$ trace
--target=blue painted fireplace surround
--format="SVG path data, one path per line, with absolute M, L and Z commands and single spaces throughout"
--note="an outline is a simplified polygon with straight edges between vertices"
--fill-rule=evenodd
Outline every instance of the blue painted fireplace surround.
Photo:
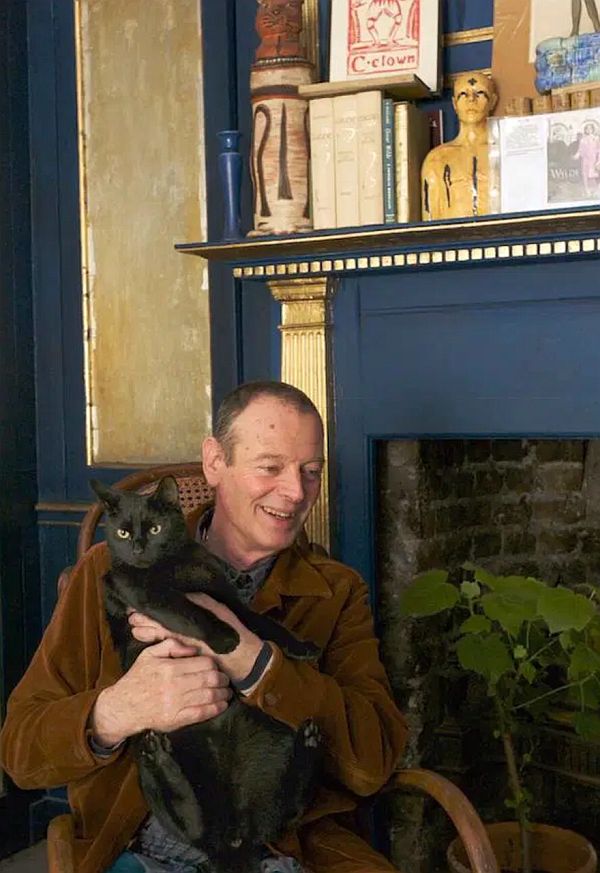
M 339 554 L 374 581 L 373 524 L 376 495 L 373 456 L 377 440 L 429 437 L 597 436 L 600 432 L 600 263 L 597 257 L 527 264 L 517 263 L 431 269 L 342 280 L 334 303 L 334 349 L 336 410 L 337 530 Z

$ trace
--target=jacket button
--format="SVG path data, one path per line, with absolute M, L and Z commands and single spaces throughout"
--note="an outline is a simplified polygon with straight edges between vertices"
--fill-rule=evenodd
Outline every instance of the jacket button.
M 276 704 L 278 699 L 277 695 L 271 692 L 267 692 L 264 699 L 266 704 L 269 706 L 273 706 Z

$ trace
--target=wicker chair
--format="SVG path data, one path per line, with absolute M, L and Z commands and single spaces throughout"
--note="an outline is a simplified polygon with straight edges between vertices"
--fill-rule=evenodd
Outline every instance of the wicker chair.
M 414 789 L 435 799 L 448 814 L 463 842 L 473 873 L 500 873 L 484 826 L 470 802 L 457 786 L 437 773 L 421 769 L 404 769 L 396 772 L 384 788 L 383 793 L 397 788 Z M 200 463 L 180 465 L 167 465 L 151 468 L 132 474 L 117 482 L 116 486 L 124 490 L 136 490 L 142 493 L 150 493 L 164 475 L 174 475 L 178 485 L 183 512 L 188 512 L 200 504 L 209 501 L 213 492 L 204 477 Z M 76 873 L 72 850 L 74 834 L 74 819 L 69 813 L 55 818 L 49 824 L 47 836 L 47 852 L 49 873 Z M 88 510 L 82 522 L 78 539 L 77 554 L 78 560 L 94 542 L 97 527 L 103 511 L 101 504 L 97 503 Z M 71 567 L 61 573 L 58 584 L 59 595 L 68 583 Z

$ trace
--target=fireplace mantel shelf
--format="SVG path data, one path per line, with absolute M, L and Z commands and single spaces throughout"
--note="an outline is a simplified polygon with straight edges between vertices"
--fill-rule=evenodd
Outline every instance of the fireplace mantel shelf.
M 490 216 L 447 221 L 331 230 L 281 236 L 248 237 L 235 242 L 182 243 L 175 246 L 178 251 L 199 256 L 208 260 L 229 263 L 236 277 L 248 279 L 336 274 L 402 268 L 422 268 L 439 265 L 481 263 L 489 261 L 591 255 L 600 253 L 600 211 L 597 206 L 578 209 Z

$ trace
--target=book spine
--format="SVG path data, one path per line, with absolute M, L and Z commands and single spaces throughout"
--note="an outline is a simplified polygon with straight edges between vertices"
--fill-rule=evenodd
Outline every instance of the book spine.
M 386 223 L 396 223 L 396 189 L 394 143 L 394 114 L 393 99 L 384 97 L 383 104 L 383 174 L 384 196 L 384 221 Z
M 318 229 L 337 227 L 336 216 L 336 200 L 335 183 L 333 98 L 311 99 L 309 106 L 311 158 L 311 200 L 313 228 Z
M 358 226 L 360 222 L 359 199 L 359 163 L 357 125 L 357 106 L 356 95 L 344 95 L 333 98 L 335 153 L 335 172 L 336 214 L 338 227 Z
M 397 103 L 394 108 L 395 159 L 396 213 L 398 222 L 405 223 L 409 221 L 408 162 L 408 103 Z
M 380 91 L 366 91 L 357 94 L 358 143 L 359 165 L 359 216 L 361 225 L 382 224 L 384 215 L 383 202 L 383 154 L 382 131 L 382 97 Z

